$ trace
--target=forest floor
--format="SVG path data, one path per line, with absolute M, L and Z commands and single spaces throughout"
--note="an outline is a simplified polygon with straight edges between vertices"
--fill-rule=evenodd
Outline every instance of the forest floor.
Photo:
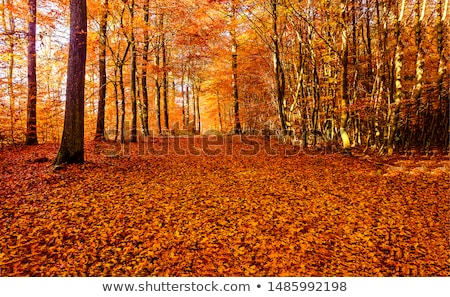
M 450 162 L 448 156 L 396 156 L 386 159 L 360 154 L 349 156 L 335 152 L 295 150 L 291 147 L 255 138 L 208 139 L 192 138 L 153 138 L 144 143 L 121 146 L 107 143 L 86 142 L 85 164 L 65 166 L 56 171 L 51 164 L 58 151 L 56 143 L 31 147 L 18 146 L 0 149 L 0 276 L 448 276 L 450 262 L 449 225 Z

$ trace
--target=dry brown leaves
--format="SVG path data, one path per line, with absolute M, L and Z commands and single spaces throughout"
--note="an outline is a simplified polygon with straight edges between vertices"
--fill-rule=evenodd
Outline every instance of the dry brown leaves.
M 364 160 L 339 154 L 300 154 L 286 156 L 284 146 L 271 145 L 277 155 L 269 155 L 261 150 L 255 155 L 241 153 L 249 147 L 235 139 L 231 148 L 218 145 L 210 148 L 223 150 L 214 156 L 202 154 L 202 139 L 189 140 L 201 153 L 197 156 L 189 152 L 184 155 L 174 153 L 174 143 L 170 144 L 170 153 L 159 156 L 140 152 L 136 144 L 129 147 L 128 156 L 118 155 L 109 145 L 88 143 L 85 164 L 67 166 L 61 170 L 53 171 L 50 165 L 58 149 L 54 144 L 6 149 L 0 153 L 0 272 L 2 276 L 449 276 L 449 176 L 446 160 L 436 160 L 436 171 L 402 171 Z M 172 139 L 153 139 L 154 148 L 161 148 Z M 180 141 L 180 148 L 187 147 L 188 139 Z

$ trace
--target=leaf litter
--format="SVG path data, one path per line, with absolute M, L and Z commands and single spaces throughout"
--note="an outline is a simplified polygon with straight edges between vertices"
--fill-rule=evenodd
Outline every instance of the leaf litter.
M 448 276 L 450 263 L 449 240 L 449 198 L 450 182 L 448 159 L 424 160 L 391 159 L 382 163 L 336 153 L 325 154 L 307 153 L 287 154 L 289 146 L 271 144 L 270 154 L 262 149 L 252 154 L 248 144 L 232 139 L 232 145 L 218 144 L 209 148 L 219 150 L 206 155 L 202 137 L 177 141 L 154 138 L 154 148 L 161 150 L 167 144 L 168 154 L 143 153 L 137 144 L 129 144 L 127 155 L 108 153 L 112 145 L 92 142 L 86 144 L 86 163 L 81 165 L 68 165 L 55 172 L 50 165 L 58 150 L 56 145 L 7 148 L 0 153 L 0 229 L 0 272 L 2 276 Z M 265 144 L 257 138 L 256 142 L 261 149 Z

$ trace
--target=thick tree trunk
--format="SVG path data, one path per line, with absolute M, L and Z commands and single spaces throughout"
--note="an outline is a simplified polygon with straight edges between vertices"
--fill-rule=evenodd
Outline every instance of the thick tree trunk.
M 28 37 L 28 90 L 27 113 L 27 120 L 26 143 L 28 145 L 34 145 L 38 144 L 37 131 L 36 107 L 37 93 L 36 61 L 36 15 L 37 11 L 36 4 L 36 0 L 29 0 L 28 4 L 29 12 Z
M 84 163 L 84 103 L 85 71 L 87 39 L 87 25 L 86 0 L 70 0 L 70 36 L 69 53 L 66 94 L 66 103 L 64 125 L 62 140 L 59 152 L 54 162 L 55 166 L 65 163 Z

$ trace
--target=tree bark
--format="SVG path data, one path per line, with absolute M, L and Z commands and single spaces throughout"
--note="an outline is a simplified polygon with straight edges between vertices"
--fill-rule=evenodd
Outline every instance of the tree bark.
M 107 83 L 106 66 L 106 49 L 107 29 L 108 7 L 108 0 L 104 0 L 103 8 L 104 10 L 100 22 L 99 41 L 99 90 L 98 107 L 97 122 L 95 140 L 105 140 L 105 110 L 106 88 Z
M 342 30 L 341 34 L 342 40 L 341 69 L 341 107 L 340 128 L 340 132 L 344 150 L 350 152 L 351 146 L 349 137 L 347 132 L 348 114 L 349 97 L 348 92 L 348 47 L 347 24 L 347 4 L 345 0 L 341 0 L 340 6 L 341 10 L 341 14 Z
M 234 132 L 236 134 L 241 134 L 242 131 L 239 114 L 239 106 L 238 83 L 238 61 L 237 63 L 238 55 L 237 51 L 238 49 L 238 45 L 236 33 L 236 22 L 237 18 L 236 13 L 236 5 L 235 0 L 231 0 L 231 17 L 230 32 L 232 45 L 231 49 L 232 67 L 232 96 L 234 103 L 234 119 L 235 123 Z
M 160 82 L 159 75 L 157 72 L 155 75 L 155 109 L 157 125 L 158 133 L 160 134 L 162 133 L 161 118 L 161 86 Z M 160 63 L 159 49 L 157 49 L 154 59 L 155 59 L 155 65 L 158 69 L 159 71 Z
M 15 58 L 15 18 L 12 12 L 10 10 L 8 16 L 6 14 L 6 7 L 12 7 L 12 3 L 8 0 L 7 2 L 3 1 L 1 8 L 2 16 L 2 24 L 6 34 L 7 38 L 7 44 L 8 48 L 7 55 L 8 59 L 7 76 L 7 90 L 9 98 L 10 108 L 10 135 L 13 145 L 15 142 L 15 123 L 16 119 L 15 114 L 16 113 L 15 106 L 16 102 L 14 87 L 14 80 Z
M 169 86 L 168 86 L 167 53 L 166 42 L 164 30 L 165 30 L 164 26 L 164 14 L 162 14 L 161 17 L 161 31 L 162 29 L 161 36 L 161 45 L 162 65 L 163 69 L 162 88 L 163 108 L 164 120 L 164 126 L 165 130 L 169 131 L 169 112 L 168 99 L 169 91 L 168 93 Z
M 130 5 L 131 33 L 131 37 L 129 41 L 131 45 L 131 86 L 130 84 L 131 92 L 131 98 L 132 116 L 131 131 L 130 142 L 137 142 L 137 96 L 136 83 L 137 77 L 136 79 L 137 65 L 137 55 L 135 39 L 134 26 L 134 10 L 135 2 L 136 1 L 132 0 Z
M 147 136 L 149 135 L 148 109 L 148 100 L 147 79 L 147 75 L 148 55 L 150 39 L 149 36 L 149 27 L 148 29 L 149 23 L 149 0 L 146 0 L 144 7 L 144 22 L 145 26 L 144 33 L 144 44 L 142 56 L 142 75 L 141 79 L 142 91 L 142 113 L 143 123 L 142 123 L 144 135 Z
M 387 147 L 388 153 L 387 151 L 388 156 L 393 154 L 395 136 L 399 119 L 401 106 L 404 94 L 403 95 L 402 82 L 403 52 L 403 43 L 400 37 L 401 31 L 401 25 L 403 17 L 404 10 L 405 0 L 401 0 L 401 6 L 397 16 L 396 15 L 395 29 L 396 49 L 395 53 L 394 68 L 395 89 L 394 96 L 394 101 L 389 108 L 388 136 Z
M 26 141 L 26 145 L 34 145 L 38 144 L 37 131 L 36 105 L 37 95 L 37 87 L 36 64 L 36 19 L 37 11 L 36 0 L 29 0 L 28 3 L 29 13 L 28 36 L 28 90 L 27 113 L 27 122 Z
M 280 44 L 278 28 L 278 0 L 271 0 L 272 25 L 273 43 L 273 61 L 274 65 L 275 85 L 275 90 L 276 100 L 278 105 L 278 109 L 282 134 L 285 135 L 287 134 L 287 127 L 285 109 L 284 102 L 284 98 L 285 78 L 281 62 Z
M 415 40 L 417 48 L 416 67 L 416 74 L 415 78 L 416 80 L 411 97 L 416 106 L 415 117 L 416 115 L 416 122 L 414 139 L 419 136 L 420 132 L 424 127 L 421 127 L 421 100 L 423 80 L 424 68 L 424 57 L 425 53 L 422 44 L 422 21 L 424 16 L 425 10 L 426 0 L 423 0 L 423 6 L 421 10 L 420 0 L 416 0 L 414 5 L 415 15 Z
M 57 156 L 53 165 L 60 165 L 64 163 L 84 163 L 84 99 L 85 73 L 87 38 L 87 23 L 86 0 L 70 0 L 70 38 L 69 51 L 66 94 L 66 105 L 64 123 L 64 127 L 61 145 Z

